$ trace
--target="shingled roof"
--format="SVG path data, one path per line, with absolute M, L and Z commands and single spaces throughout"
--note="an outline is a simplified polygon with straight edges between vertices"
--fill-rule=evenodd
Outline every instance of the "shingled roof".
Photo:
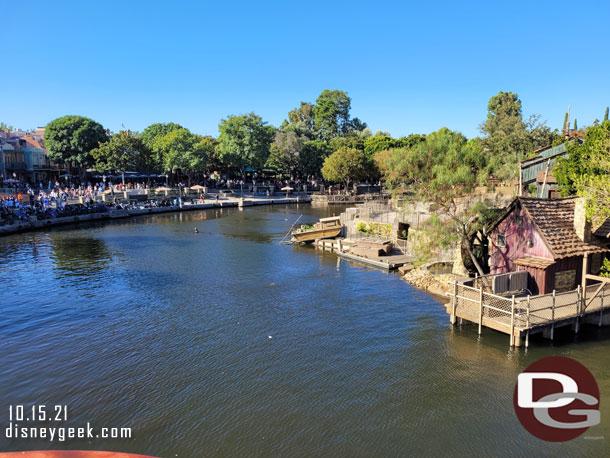
M 523 208 L 537 229 L 555 259 L 560 259 L 573 256 L 580 256 L 586 253 L 601 253 L 609 250 L 595 241 L 585 243 L 578 237 L 574 228 L 574 212 L 576 198 L 550 199 L 530 198 L 518 197 L 511 204 L 506 214 L 497 221 L 490 229 L 494 228 L 517 206 Z
M 610 238 L 610 218 L 608 218 L 594 233 L 595 236 L 602 238 Z

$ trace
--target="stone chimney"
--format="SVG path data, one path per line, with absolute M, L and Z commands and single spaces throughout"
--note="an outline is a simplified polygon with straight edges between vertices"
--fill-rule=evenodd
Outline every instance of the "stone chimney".
M 586 212 L 585 205 L 586 203 L 584 198 L 578 198 L 575 200 L 574 217 L 574 228 L 579 239 L 584 242 L 587 243 L 591 241 L 591 222 L 587 220 L 586 216 Z

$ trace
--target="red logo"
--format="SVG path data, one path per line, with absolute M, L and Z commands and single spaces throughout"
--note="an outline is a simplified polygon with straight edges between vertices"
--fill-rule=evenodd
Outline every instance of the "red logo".
M 567 357 L 546 357 L 535 362 L 519 375 L 513 398 L 514 406 L 517 416 L 521 423 L 531 434 L 540 439 L 552 442 L 561 442 L 571 440 L 583 434 L 590 427 L 600 423 L 599 403 L 599 388 L 591 372 L 579 362 Z

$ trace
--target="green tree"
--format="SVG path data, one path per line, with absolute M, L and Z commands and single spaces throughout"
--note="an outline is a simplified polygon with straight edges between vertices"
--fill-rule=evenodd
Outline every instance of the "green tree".
M 486 168 L 483 150 L 479 139 L 468 140 L 460 133 L 443 128 L 425 137 L 425 141 L 415 143 L 412 147 L 384 150 L 376 154 L 376 159 L 388 186 L 394 188 L 408 186 L 410 198 L 435 204 L 437 216 L 430 221 L 426 228 L 428 232 L 427 243 L 443 247 L 453 246 L 457 243 L 464 246 L 472 263 L 480 274 L 484 273 L 480 260 L 476 256 L 474 246 L 474 235 L 479 233 L 473 230 L 473 224 L 480 219 L 488 205 L 479 205 L 464 209 L 460 201 L 471 193 L 481 179 L 481 174 Z
M 281 127 L 281 131 L 294 131 L 297 135 L 306 137 L 310 140 L 315 139 L 316 135 L 315 128 L 314 105 L 307 102 L 301 102 L 299 107 L 288 112 L 288 120 L 285 120 Z
M 156 139 L 155 148 L 162 153 L 163 159 L 163 163 L 165 170 L 171 173 L 181 172 L 188 176 L 188 184 L 190 187 L 193 175 L 202 174 L 206 171 L 209 156 L 213 154 L 214 144 L 210 139 L 193 134 L 187 129 L 170 130 L 166 135 Z
M 601 223 L 610 217 L 610 121 L 604 121 L 598 126 L 592 126 L 587 130 L 585 141 L 581 144 L 574 143 L 570 150 L 568 158 L 560 161 L 556 168 L 558 181 L 562 186 L 562 191 L 574 192 L 580 196 L 586 198 L 587 206 L 587 216 L 596 223 Z M 568 186 L 563 189 L 566 181 Z
M 261 116 L 251 113 L 246 115 L 230 116 L 226 119 L 222 119 L 219 125 L 220 134 L 218 138 L 218 149 L 220 158 L 228 165 L 239 169 L 245 182 L 246 168 L 250 167 L 254 168 L 263 167 L 269 155 L 270 146 L 273 140 L 275 129 L 262 120 Z
M 539 115 L 533 115 L 527 120 L 523 121 L 522 110 L 522 105 L 518 95 L 510 92 L 500 92 L 489 100 L 487 120 L 479 127 L 486 136 L 483 140 L 483 146 L 489 155 L 488 166 L 488 173 L 504 180 L 514 179 L 518 173 L 518 163 L 525 158 L 534 150 L 551 144 L 554 136 L 544 124 L 539 122 Z
M 609 107 L 606 107 L 605 113 L 604 116 L 604 121 L 608 121 L 609 113 Z
M 315 140 L 303 143 L 300 155 L 299 156 L 299 169 L 302 176 L 307 177 L 320 177 L 322 167 L 326 158 L 330 155 L 332 151 L 328 143 L 321 140 Z
M 350 123 L 350 112 L 351 101 L 346 92 L 337 90 L 324 90 L 317 99 L 313 110 L 315 121 L 315 128 L 319 136 L 323 140 L 328 141 L 336 137 L 344 135 L 350 130 L 349 121 Z
M 45 127 L 45 143 L 49 158 L 56 162 L 77 166 L 81 179 L 85 179 L 87 167 L 93 165 L 94 160 L 90 153 L 93 149 L 98 147 L 100 143 L 107 141 L 108 137 L 102 125 L 88 118 L 81 116 L 65 116 L 52 121 Z
M 91 153 L 95 161 L 95 166 L 97 170 L 101 172 L 108 171 L 120 171 L 122 174 L 122 182 L 125 184 L 124 173 L 127 169 L 134 168 L 145 168 L 150 164 L 152 157 L 152 153 L 149 148 L 144 145 L 141 139 L 127 131 L 122 131 L 112 136 L 107 142 L 100 143 L 98 147 L 93 149 Z
M 167 123 L 154 123 L 148 126 L 140 135 L 142 141 L 155 155 L 155 160 L 162 168 L 163 160 L 162 153 L 158 149 L 156 145 L 157 140 L 172 131 L 184 128 L 180 125 L 172 122 Z
M 277 175 L 288 175 L 294 178 L 298 174 L 299 158 L 303 145 L 304 141 L 303 137 L 299 137 L 293 130 L 288 132 L 276 132 L 274 140 L 270 148 L 270 154 L 266 162 L 266 167 L 273 169 Z
M 359 149 L 346 147 L 341 147 L 324 160 L 322 170 L 322 174 L 325 179 L 332 182 L 341 182 L 345 184 L 346 192 L 349 188 L 350 181 L 361 179 L 366 175 L 368 162 L 364 151 Z

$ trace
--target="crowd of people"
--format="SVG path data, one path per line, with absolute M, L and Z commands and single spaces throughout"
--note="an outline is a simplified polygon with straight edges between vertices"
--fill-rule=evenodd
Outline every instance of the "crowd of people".
M 70 216 L 107 211 L 112 208 L 125 208 L 120 197 L 123 191 L 147 189 L 165 186 L 165 182 L 153 181 L 143 182 L 114 183 L 110 181 L 87 182 L 75 183 L 55 181 L 37 185 L 14 183 L 9 186 L 3 185 L 4 193 L 0 193 L 0 225 L 14 224 L 19 221 L 42 220 L 65 216 Z M 214 188 L 218 190 L 237 189 L 247 192 L 252 190 L 254 186 L 274 187 L 278 191 L 285 186 L 290 186 L 297 190 L 307 186 L 311 189 L 318 185 L 314 182 L 302 183 L 298 182 L 277 180 L 257 180 L 254 176 L 250 184 L 240 180 L 217 176 L 204 179 L 202 184 L 208 188 Z M 153 207 L 174 205 L 177 203 L 169 199 L 162 199 L 145 203 Z M 189 185 L 185 182 L 181 182 L 176 186 L 182 190 Z M 102 194 L 108 194 L 104 204 L 100 203 Z M 204 194 L 199 197 L 204 199 Z

